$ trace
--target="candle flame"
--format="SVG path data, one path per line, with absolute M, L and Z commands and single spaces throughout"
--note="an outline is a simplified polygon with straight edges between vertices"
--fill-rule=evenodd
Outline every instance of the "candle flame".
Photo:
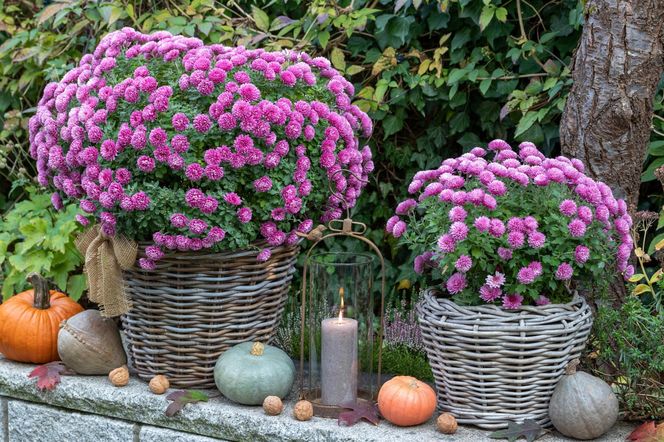
M 343 318 L 343 313 L 345 306 L 344 293 L 344 289 L 342 286 L 339 290 L 340 303 L 340 307 L 338 319 L 338 322 L 341 323 Z

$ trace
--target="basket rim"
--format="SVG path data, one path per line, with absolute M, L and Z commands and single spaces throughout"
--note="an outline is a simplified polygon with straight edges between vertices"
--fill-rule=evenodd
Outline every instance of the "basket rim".
M 514 309 L 508 309 L 492 304 L 488 304 L 472 306 L 466 306 L 458 304 L 451 299 L 438 297 L 437 294 L 443 292 L 435 287 L 428 287 L 421 290 L 424 294 L 420 301 L 427 299 L 427 301 L 434 300 L 436 304 L 441 305 L 447 304 L 453 306 L 459 310 L 466 310 L 478 313 L 487 313 L 489 309 L 498 312 L 516 314 L 523 311 L 527 312 L 540 313 L 547 310 L 565 308 L 576 309 L 588 304 L 584 297 L 578 294 L 578 291 L 574 290 L 572 300 L 566 303 L 552 303 L 540 306 L 531 306 L 527 305 Z
M 281 253 L 290 253 L 294 250 L 299 249 L 304 239 L 299 238 L 296 244 L 291 245 L 283 244 L 272 248 L 266 241 L 262 241 L 252 242 L 249 246 L 240 248 L 229 249 L 219 252 L 212 252 L 206 249 L 194 251 L 165 250 L 162 260 L 173 259 L 197 259 L 208 258 L 213 259 L 234 257 L 236 258 L 257 255 L 263 248 L 270 247 L 273 255 Z M 148 241 L 140 241 L 138 245 L 139 254 L 144 254 L 145 248 L 154 244 Z

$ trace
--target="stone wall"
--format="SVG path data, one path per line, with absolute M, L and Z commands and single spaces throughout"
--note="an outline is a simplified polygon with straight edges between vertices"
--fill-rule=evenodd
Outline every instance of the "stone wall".
M 145 382 L 132 378 L 127 386 L 120 388 L 112 386 L 105 377 L 77 376 L 65 376 L 54 391 L 44 392 L 37 390 L 34 379 L 27 378 L 34 366 L 7 361 L 0 357 L 0 442 L 211 442 L 216 440 L 245 441 L 370 442 L 489 441 L 488 433 L 464 426 L 454 435 L 443 435 L 436 432 L 433 420 L 416 427 L 398 428 L 383 420 L 376 426 L 363 422 L 351 427 L 341 427 L 332 419 L 315 418 L 307 422 L 296 421 L 291 415 L 296 396 L 286 398 L 284 412 L 279 416 L 266 416 L 261 407 L 249 407 L 230 403 L 214 391 L 207 392 L 212 396 L 209 402 L 186 406 L 184 410 L 173 418 L 164 415 L 168 402 L 164 395 L 158 396 L 150 392 Z M 597 441 L 623 441 L 634 425 L 618 424 L 610 434 Z M 544 442 L 570 440 L 551 433 L 538 440 Z

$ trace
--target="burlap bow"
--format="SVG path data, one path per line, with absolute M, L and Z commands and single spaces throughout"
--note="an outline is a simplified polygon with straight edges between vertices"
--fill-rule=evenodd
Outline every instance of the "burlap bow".
M 132 267 L 136 259 L 138 247 L 136 243 L 122 236 L 109 237 L 104 234 L 99 225 L 94 225 L 78 237 L 76 241 L 76 246 L 85 258 L 85 271 L 87 275 L 89 286 L 89 299 L 99 305 L 101 315 L 107 317 L 118 316 L 128 312 L 131 307 L 131 302 L 125 291 L 122 270 L 126 270 Z

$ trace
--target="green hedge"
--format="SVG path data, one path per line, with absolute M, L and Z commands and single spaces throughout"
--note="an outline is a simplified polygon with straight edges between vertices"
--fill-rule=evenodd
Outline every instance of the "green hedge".
M 534 141 L 550 154 L 558 144 L 558 122 L 570 84 L 569 62 L 580 34 L 583 16 L 583 3 L 576 0 L 347 0 L 231 1 L 195 0 L 110 0 L 94 2 L 83 0 L 25 2 L 0 0 L 0 114 L 5 128 L 0 132 L 0 164 L 7 163 L 0 175 L 19 185 L 32 176 L 32 169 L 24 154 L 28 147 L 26 125 L 44 84 L 61 76 L 107 32 L 129 25 L 146 32 L 164 29 L 171 32 L 197 36 L 208 42 L 236 45 L 261 46 L 276 50 L 295 47 L 331 58 L 334 66 L 352 79 L 359 94 L 358 105 L 370 112 L 378 127 L 371 142 L 378 165 L 373 180 L 354 216 L 370 225 L 372 240 L 384 242 L 389 265 L 389 282 L 412 277 L 409 256 L 383 237 L 382 227 L 396 201 L 404 196 L 407 182 L 416 170 L 438 165 L 441 159 L 496 137 Z M 10 199 L 5 191 L 0 205 L 11 205 Z

